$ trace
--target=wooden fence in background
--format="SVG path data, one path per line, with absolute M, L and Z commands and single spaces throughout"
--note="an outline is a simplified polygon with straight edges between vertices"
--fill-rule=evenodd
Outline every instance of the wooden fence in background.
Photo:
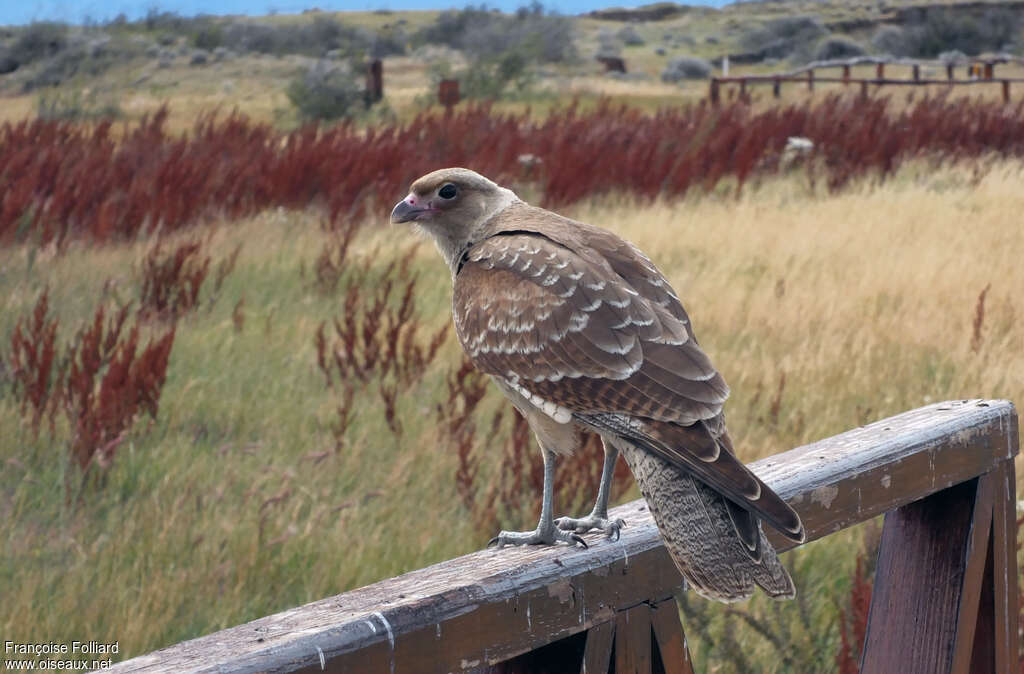
M 682 582 L 641 499 L 612 510 L 629 523 L 618 542 L 588 534 L 589 550 L 563 546 L 481 551 L 122 662 L 111 668 L 119 672 L 328 672 L 360 674 L 424 672 L 597 672 L 693 674 L 674 595 Z M 1017 586 L 1014 457 L 1018 450 L 1017 414 L 1010 401 L 968 400 L 930 405 L 753 463 L 752 469 L 801 513 L 809 542 L 885 513 L 862 667 L 862 673 L 1006 673 L 1017 670 Z M 793 544 L 770 534 L 773 543 L 783 551 Z
M 794 83 L 806 86 L 808 91 L 813 91 L 816 84 L 835 83 L 846 85 L 858 85 L 862 96 L 867 97 L 870 87 L 943 85 L 947 87 L 969 85 L 1000 85 L 1004 102 L 1011 101 L 1011 84 L 1024 82 L 1022 77 L 995 77 L 995 66 L 1008 61 L 1001 59 L 978 60 L 961 65 L 968 77 L 961 79 L 955 78 L 957 65 L 909 61 L 897 62 L 868 58 L 859 58 L 845 61 L 818 62 L 797 70 L 779 74 L 712 77 L 709 84 L 709 99 L 712 104 L 719 104 L 721 97 L 721 90 L 724 85 L 737 85 L 740 98 L 748 96 L 748 88 L 754 85 L 771 84 L 773 96 L 780 99 L 782 83 Z M 875 78 L 851 76 L 853 66 L 874 64 Z M 885 74 L 900 66 L 909 68 L 909 78 L 896 78 Z M 930 70 L 945 70 L 945 79 L 922 75 L 922 66 L 927 74 Z M 840 74 L 822 76 L 818 73 L 822 71 L 836 71 Z

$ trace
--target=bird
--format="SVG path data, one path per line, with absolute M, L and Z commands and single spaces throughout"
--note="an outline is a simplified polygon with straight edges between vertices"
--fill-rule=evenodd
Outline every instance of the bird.
M 608 518 L 610 485 L 619 453 L 629 466 L 674 563 L 690 588 L 705 598 L 729 603 L 749 598 L 757 586 L 773 598 L 794 598 L 795 585 L 763 531 L 762 521 L 796 543 L 805 541 L 801 517 L 737 458 L 722 410 L 730 389 L 698 343 L 688 315 L 668 280 L 639 248 L 610 231 L 526 203 L 512 191 L 469 169 L 448 167 L 420 177 L 391 211 L 391 224 L 407 223 L 433 240 L 452 274 L 452 312 L 458 341 L 475 367 L 486 374 L 526 419 L 542 452 L 544 481 L 540 520 L 532 532 L 501 531 L 490 543 L 498 546 L 564 543 L 587 546 L 580 534 L 596 530 L 616 540 L 625 522 Z M 594 508 L 585 517 L 553 517 L 553 488 L 556 459 L 580 450 L 584 431 L 597 432 L 603 443 L 604 463 Z

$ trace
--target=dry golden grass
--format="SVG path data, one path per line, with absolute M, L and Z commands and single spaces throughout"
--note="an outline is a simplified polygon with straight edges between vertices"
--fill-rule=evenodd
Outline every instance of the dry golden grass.
M 5 586 L 0 632 L 16 640 L 120 639 L 122 656 L 130 656 L 477 549 L 488 537 L 475 530 L 454 489 L 455 459 L 434 422 L 434 405 L 444 397 L 444 376 L 459 356 L 452 340 L 424 378 L 399 399 L 405 435 L 389 433 L 372 382 L 360 391 L 344 447 L 335 451 L 329 428 L 337 402 L 316 370 L 313 337 L 319 321 L 339 314 L 339 301 L 314 292 L 308 270 L 324 239 L 313 213 L 271 213 L 216 228 L 209 250 L 217 261 L 244 240 L 242 254 L 217 303 L 180 323 L 158 421 L 124 442 L 103 485 L 66 504 L 62 490 L 66 434 L 31 439 L 10 397 L 0 397 L 0 541 L 0 574 Z M 614 196 L 575 208 L 567 214 L 610 228 L 642 246 L 667 274 L 689 310 L 699 337 L 734 390 L 727 411 L 739 453 L 751 460 L 934 400 L 979 396 L 1024 399 L 1024 334 L 1017 322 L 1024 285 L 1024 240 L 1019 235 L 1024 167 L 1018 162 L 941 169 L 918 162 L 880 186 L 864 182 L 834 196 L 809 189 L 804 171 L 766 181 L 736 199 L 726 190 L 663 203 L 638 204 Z M 13 247 L 0 251 L 0 337 L 6 336 L 46 284 L 66 335 L 98 302 L 108 277 L 121 300 L 132 297 L 133 269 L 149 243 L 75 248 L 60 258 Z M 817 635 L 798 637 L 827 667 L 835 647 L 835 608 L 852 568 L 850 533 L 793 554 L 799 591 L 811 601 Z M 418 313 L 433 327 L 449 321 L 449 276 L 434 251 L 422 244 L 412 262 L 421 276 Z M 366 224 L 354 254 L 398 255 L 383 213 Z M 743 632 L 744 649 L 763 672 L 785 672 L 766 641 Z M 796 606 L 754 602 L 750 610 L 797 624 Z M 508 528 L 533 525 L 536 504 L 528 502 Z M 974 326 L 979 293 L 990 284 L 978 342 Z M 244 297 L 245 329 L 235 330 L 231 310 Z M 484 461 L 480 479 L 495 479 L 493 461 Z M 487 408 L 503 403 L 493 391 Z

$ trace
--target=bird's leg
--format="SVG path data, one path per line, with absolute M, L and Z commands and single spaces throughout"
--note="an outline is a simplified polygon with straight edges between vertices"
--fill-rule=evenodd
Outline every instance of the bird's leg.
M 593 510 L 588 516 L 580 518 L 560 517 L 555 522 L 560 529 L 584 534 L 592 529 L 597 529 L 603 532 L 610 538 L 619 539 L 620 529 L 626 524 L 622 519 L 608 520 L 608 502 L 610 494 L 611 484 L 618 455 L 618 449 L 607 441 L 603 441 L 604 453 L 604 464 L 597 498 Z
M 540 519 L 536 529 L 528 532 L 514 532 L 502 531 L 488 543 L 488 547 L 495 543 L 499 548 L 508 545 L 553 544 L 557 541 L 563 541 L 573 545 L 579 544 L 586 549 L 586 542 L 576 533 L 562 530 L 555 526 L 553 519 L 553 485 L 555 457 L 553 453 L 542 446 L 541 448 L 544 464 L 544 475 L 542 509 Z

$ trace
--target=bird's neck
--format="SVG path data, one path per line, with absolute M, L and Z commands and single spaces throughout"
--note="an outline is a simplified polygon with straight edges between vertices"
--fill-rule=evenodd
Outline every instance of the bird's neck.
M 480 215 L 475 225 L 468 229 L 468 237 L 465 235 L 454 237 L 447 232 L 432 232 L 437 247 L 452 273 L 453 280 L 458 272 L 466 252 L 476 244 L 494 233 L 493 225 L 496 218 L 509 207 L 515 204 L 523 203 L 513 191 L 501 187 L 500 198 L 492 201 L 489 208 Z

